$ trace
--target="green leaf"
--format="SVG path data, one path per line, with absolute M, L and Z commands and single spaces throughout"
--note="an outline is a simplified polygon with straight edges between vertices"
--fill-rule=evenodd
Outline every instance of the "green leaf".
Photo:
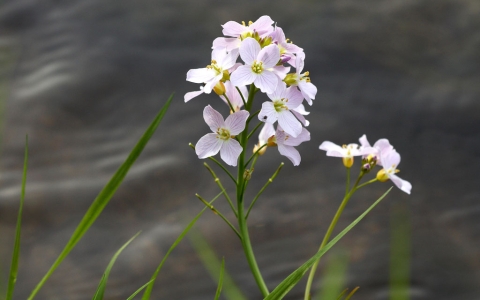
M 321 257 L 343 237 L 347 233 L 365 217 L 386 195 L 390 192 L 392 188 L 391 188 L 385 193 L 363 213 L 340 233 L 305 263 L 292 273 L 284 280 L 264 299 L 267 300 L 278 300 L 283 298 L 300 280 L 316 261 Z
M 21 194 L 20 205 L 17 218 L 16 231 L 15 239 L 10 271 L 8 286 L 7 291 L 6 300 L 11 300 L 13 296 L 14 289 L 17 278 L 19 258 L 20 246 L 21 228 L 21 224 L 23 208 L 25 195 L 26 179 L 27 174 L 28 154 L 28 134 L 26 137 L 25 152 L 23 174 L 22 179 Z
M 146 289 L 142 297 L 142 300 L 146 300 L 150 299 L 150 297 L 153 287 L 155 281 L 162 267 L 169 255 L 181 241 L 190 230 L 196 222 L 205 211 L 208 207 L 206 205 L 187 226 L 182 232 L 169 249 L 162 260 L 157 268 L 151 278 L 151 280 Z M 209 202 L 211 204 L 220 196 L 224 193 L 222 192 L 221 192 Z
M 410 300 L 409 292 L 411 259 L 410 256 L 411 249 L 410 242 L 410 225 L 408 215 L 408 211 L 405 206 L 397 204 L 393 206 L 391 219 L 391 234 L 390 257 L 390 300 Z
M 104 296 L 105 289 L 108 279 L 111 270 L 116 260 L 122 251 L 138 236 L 140 232 L 135 235 L 120 248 L 114 255 L 107 266 L 107 267 L 98 286 L 95 294 L 92 300 L 102 300 Z
M 131 300 L 139 293 L 149 285 L 153 280 L 151 280 L 145 284 L 134 292 L 128 299 L 127 297 L 127 300 Z
M 194 231 L 189 237 L 195 250 L 201 261 L 213 280 L 216 280 L 220 275 L 218 270 L 222 268 L 221 263 L 217 256 L 210 245 L 208 244 L 207 240 L 203 237 L 199 231 Z M 223 287 L 225 298 L 232 300 L 246 300 L 247 298 L 243 295 L 241 291 L 237 286 L 230 275 L 225 271 L 224 272 Z
M 48 279 L 88 230 L 101 213 L 112 197 L 122 182 L 127 173 L 142 151 L 152 136 L 166 112 L 170 104 L 173 97 L 173 93 L 162 108 L 146 131 L 140 139 L 127 158 L 99 194 L 91 205 L 78 226 L 75 230 L 67 244 L 51 267 L 47 273 L 37 285 L 27 300 L 32 300 L 43 286 Z
M 216 293 L 214 300 L 218 300 L 220 296 L 223 284 L 224 272 L 225 265 L 224 260 L 224 258 L 222 258 L 221 268 L 219 278 L 219 280 Z
M 348 255 L 345 249 L 340 249 L 329 255 L 329 260 L 327 264 L 326 269 L 322 277 L 322 287 L 321 291 L 315 298 L 315 300 L 332 299 L 336 299 L 341 292 L 344 286 L 346 280 L 348 264 Z

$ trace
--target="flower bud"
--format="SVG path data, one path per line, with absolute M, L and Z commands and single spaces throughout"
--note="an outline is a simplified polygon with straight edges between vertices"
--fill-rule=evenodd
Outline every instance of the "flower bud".
M 254 148 L 253 149 L 253 153 L 257 153 L 257 150 L 259 155 L 263 155 L 266 151 L 267 150 L 267 146 L 266 146 L 262 148 L 260 147 L 263 147 L 259 144 L 255 144 Z
M 283 81 L 289 86 L 291 86 L 297 83 L 297 74 L 295 73 L 290 73 L 286 75 Z
M 224 82 L 219 81 L 213 88 L 214 92 L 218 95 L 220 96 L 225 95 L 226 89 L 223 83 Z
M 354 162 L 354 158 L 352 157 L 343 157 L 342 160 L 344 164 L 344 165 L 346 168 L 350 168 L 353 164 Z
M 267 142 L 267 146 L 269 147 L 273 147 L 277 146 L 276 140 L 276 136 L 274 135 L 273 135 L 269 138 L 268 138 Z
M 376 177 L 378 181 L 383 182 L 385 182 L 389 180 L 389 178 L 385 172 L 385 170 L 383 169 L 378 172 Z

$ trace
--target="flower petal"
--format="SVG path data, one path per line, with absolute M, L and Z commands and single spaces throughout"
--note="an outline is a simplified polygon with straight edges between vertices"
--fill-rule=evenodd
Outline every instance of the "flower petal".
M 266 143 L 270 137 L 275 135 L 275 130 L 273 125 L 269 123 L 265 123 L 265 124 L 259 134 L 259 142 L 260 146 L 261 146 Z
M 359 138 L 360 145 L 363 147 L 371 147 L 371 146 L 367 139 L 366 135 L 365 134 Z
M 241 110 L 241 111 L 236 112 L 228 116 L 225 121 L 225 128 L 229 131 L 231 135 L 237 135 L 241 133 L 245 128 L 247 118 L 249 117 L 249 112 L 245 110 Z
M 251 38 L 246 38 L 246 39 L 242 41 L 240 48 L 240 55 L 243 61 L 248 65 L 252 65 L 254 61 L 255 59 L 256 61 L 258 55 L 261 50 L 261 48 L 259 44 L 255 39 Z
M 310 121 L 306 120 L 304 116 L 295 109 L 292 109 L 291 111 L 300 122 L 306 127 L 308 127 L 310 123 L 308 122 Z
M 191 69 L 187 72 L 187 76 L 186 80 L 191 82 L 198 83 L 203 83 L 208 81 L 215 77 L 216 75 L 214 70 L 205 68 L 199 68 L 197 69 Z
M 202 86 L 200 91 L 195 91 L 189 92 L 185 94 L 184 99 L 185 103 L 189 101 L 193 98 L 199 96 L 199 95 L 204 93 L 203 88 Z
M 222 24 L 223 29 L 222 31 L 223 35 L 228 36 L 237 37 L 241 35 L 244 31 L 247 31 L 247 28 L 244 26 L 234 21 L 228 21 L 228 22 L 223 25 Z
M 234 49 L 238 49 L 239 48 L 241 44 L 241 40 L 238 38 L 231 38 L 217 37 L 213 42 L 212 50 L 213 49 L 223 49 L 227 51 L 230 51 Z
M 272 93 L 275 89 L 277 85 L 278 80 L 279 80 L 278 76 L 273 73 L 273 72 L 266 70 L 264 70 L 260 75 L 256 76 L 256 77 L 254 81 L 255 85 L 263 92 L 269 94 L 267 93 Z
M 344 150 L 343 148 L 329 141 L 324 141 L 319 147 L 320 151 L 321 150 L 327 151 L 327 156 L 341 157 L 345 157 Z
M 285 156 L 292 162 L 294 166 L 298 166 L 299 165 L 301 161 L 301 157 L 299 153 L 293 146 L 289 146 L 280 144 L 278 144 L 278 149 L 281 155 Z
M 278 114 L 275 109 L 273 103 L 269 101 L 267 101 L 262 104 L 262 108 L 259 114 L 258 113 L 258 117 L 260 121 L 268 123 L 273 124 L 278 120 Z
M 380 154 L 380 160 L 383 167 L 388 169 L 389 168 L 394 167 L 396 168 L 399 164 L 401 160 L 400 156 L 398 152 L 392 148 L 391 150 L 387 151 L 382 151 Z
M 271 68 L 275 66 L 279 61 L 280 57 L 280 54 L 278 46 L 274 44 L 271 44 L 262 49 L 261 50 L 258 54 L 257 59 L 258 61 L 262 61 L 265 69 Z
M 285 99 L 286 97 L 288 100 L 288 102 L 286 104 L 289 109 L 294 109 L 301 105 L 303 100 L 303 96 L 302 94 L 297 92 L 299 90 L 295 87 L 289 87 L 286 91 Z
M 262 16 L 249 26 L 249 28 L 257 32 L 258 32 L 259 35 L 263 35 L 271 32 L 273 29 L 272 25 L 274 22 L 270 17 L 265 15 L 266 16 Z
M 220 150 L 220 155 L 223 161 L 229 165 L 234 166 L 238 165 L 237 164 L 238 157 L 243 150 L 243 149 L 239 143 L 239 142 L 234 139 L 230 139 L 228 140 L 223 142 L 223 144 Z
M 239 67 L 231 74 L 230 80 L 233 84 L 235 86 L 243 86 L 248 85 L 254 82 L 258 75 L 253 72 L 250 66 L 244 65 Z
M 207 105 L 204 109 L 203 113 L 204 119 L 207 124 L 213 132 L 217 132 L 218 128 L 224 127 L 225 123 L 223 118 L 221 114 L 210 106 L 211 105 Z
M 412 193 L 411 192 L 412 187 L 411 183 L 400 178 L 397 175 L 393 174 L 392 174 L 388 176 L 394 184 L 400 189 L 408 194 Z
M 290 136 L 288 138 L 284 139 L 283 144 L 287 145 L 288 146 L 297 146 L 304 142 L 309 141 L 310 141 L 310 133 L 306 128 L 302 128 L 302 130 L 300 134 L 296 137 Z
M 296 137 L 301 133 L 302 129 L 303 128 L 301 124 L 290 111 L 285 110 L 278 113 L 278 122 L 285 132 L 294 137 Z
M 316 98 L 315 97 L 317 92 L 317 88 L 311 82 L 307 82 L 303 80 L 300 80 L 300 82 L 298 84 L 299 89 L 301 90 L 302 94 L 310 105 L 311 105 L 311 100 Z
M 209 134 L 204 135 L 197 143 L 195 147 L 195 151 L 199 158 L 201 159 L 209 157 L 216 155 L 219 151 L 223 144 L 221 139 L 217 138 L 217 134 L 213 133 L 209 133 Z

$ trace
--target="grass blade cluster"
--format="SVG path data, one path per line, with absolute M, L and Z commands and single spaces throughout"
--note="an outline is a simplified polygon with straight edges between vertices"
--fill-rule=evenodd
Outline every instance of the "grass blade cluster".
M 107 266 L 106 270 L 105 271 L 99 284 L 95 294 L 92 300 L 101 300 L 103 299 L 106 286 L 110 272 L 116 260 L 122 251 L 138 236 L 140 232 L 135 235 L 120 248 L 114 255 Z
M 28 159 L 28 136 L 26 136 L 25 152 L 23 173 L 22 180 L 20 205 L 17 218 L 16 230 L 14 246 L 9 277 L 8 285 L 7 289 L 6 300 L 12 300 L 13 296 L 14 289 L 17 278 L 19 258 L 20 248 L 21 227 L 23 207 L 24 203 L 27 171 Z
M 268 296 L 263 299 L 268 300 L 277 300 L 281 299 L 296 285 L 315 262 L 321 257 L 343 237 L 347 233 L 363 219 L 375 206 L 379 204 L 382 199 L 390 192 L 392 188 L 391 188 L 386 192 L 377 200 L 363 213 L 355 220 L 341 232 L 305 263 L 293 272 L 272 291 Z
M 78 226 L 75 230 L 67 244 L 49 270 L 32 292 L 28 299 L 28 300 L 32 300 L 36 295 L 51 275 L 84 235 L 98 217 L 110 200 L 122 182 L 130 168 L 139 156 L 150 139 L 163 118 L 170 104 L 173 97 L 173 93 L 166 102 L 151 124 L 131 152 L 125 161 L 102 190 L 91 205 Z

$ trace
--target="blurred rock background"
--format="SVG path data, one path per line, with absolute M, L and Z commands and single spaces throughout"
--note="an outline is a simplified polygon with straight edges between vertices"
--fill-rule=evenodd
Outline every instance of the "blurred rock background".
M 480 165 L 480 2 L 473 0 L 365 0 L 280 1 L 150 0 L 60 1 L 6 0 L 0 6 L 1 149 L 0 164 L 0 282 L 6 282 L 19 200 L 25 134 L 29 134 L 30 154 L 19 273 L 15 299 L 25 299 L 56 258 L 93 199 L 124 159 L 170 94 L 175 91 L 175 100 L 155 135 L 100 218 L 43 288 L 37 299 L 85 299 L 91 297 L 112 254 L 139 229 L 143 232 L 121 255 L 110 276 L 106 299 L 124 299 L 148 280 L 161 259 L 187 222 L 202 208 L 194 193 L 210 198 L 217 194 L 217 188 L 188 144 L 194 143 L 209 130 L 203 120 L 202 109 L 209 103 L 226 114 L 227 110 L 215 95 L 204 95 L 184 105 L 183 95 L 199 86 L 185 81 L 186 71 L 209 64 L 212 39 L 221 36 L 221 25 L 228 21 L 254 20 L 263 15 L 270 15 L 293 42 L 306 50 L 306 67 L 319 91 L 309 116 L 312 141 L 299 146 L 303 161 L 298 168 L 272 149 L 257 164 L 248 196 L 254 196 L 282 160 L 287 165 L 261 198 L 249 220 L 253 244 L 261 270 L 271 288 L 315 253 L 344 192 L 344 169 L 339 160 L 327 157 L 317 147 L 325 139 L 339 144 L 356 142 L 365 132 L 371 142 L 387 137 L 402 156 L 400 176 L 413 184 L 411 197 L 396 189 L 372 213 L 341 241 L 338 247 L 348 250 L 347 287 L 361 286 L 354 299 L 388 299 L 389 287 L 390 219 L 395 206 L 408 210 L 411 230 L 411 274 L 410 299 L 477 299 L 480 292 L 480 188 L 477 175 Z M 187 239 L 171 255 L 155 284 L 154 299 L 212 299 L 216 287 Z M 240 243 L 221 220 L 207 211 L 197 226 L 220 257 L 224 256 L 228 270 L 249 299 L 261 299 L 244 258 Z M 347 225 L 393 184 L 387 183 L 370 186 L 355 194 L 337 228 Z M 286 299 L 301 299 L 304 286 L 303 282 Z M 226 203 L 216 204 L 221 211 L 229 211 Z M 320 275 L 315 288 L 321 289 Z M 320 265 L 321 273 L 329 256 Z

